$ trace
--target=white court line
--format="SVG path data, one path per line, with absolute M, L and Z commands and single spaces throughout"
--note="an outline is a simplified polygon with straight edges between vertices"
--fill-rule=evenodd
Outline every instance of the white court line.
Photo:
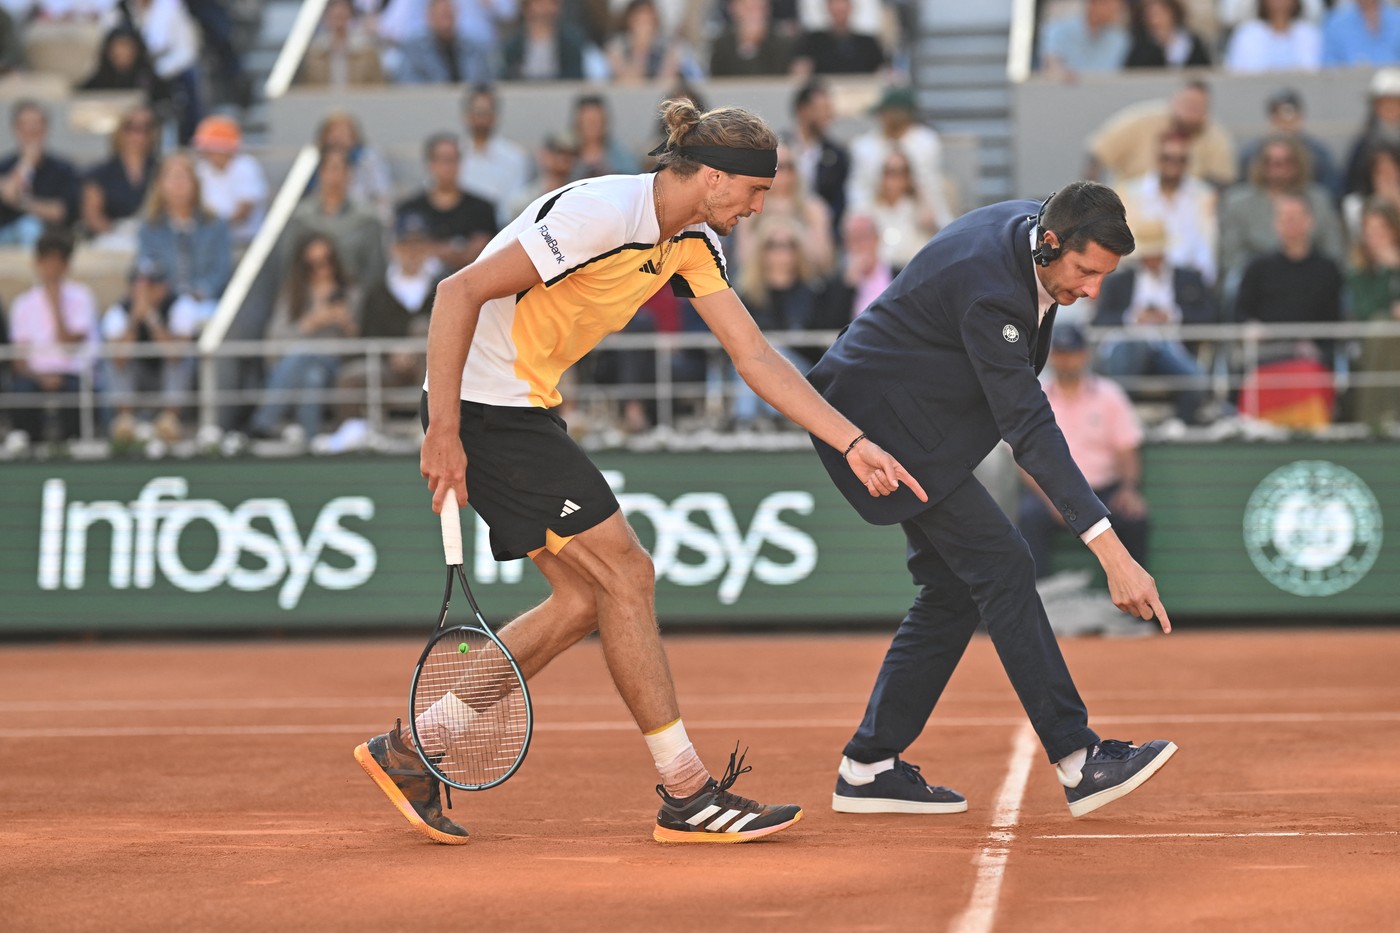
M 1356 831 L 1352 832 L 1340 831 L 1276 831 L 1274 832 L 1199 832 L 1177 833 L 1108 834 L 1084 834 L 1044 835 L 1033 837 L 1039 840 L 1127 840 L 1160 839 L 1236 838 L 1285 838 L 1308 837 L 1379 837 L 1400 836 L 1400 831 Z
M 968 907 L 949 924 L 950 933 L 988 933 L 992 930 L 1009 853 L 1034 757 L 1039 746 L 1030 724 L 1022 724 L 1014 736 L 1007 774 L 996 799 L 991 830 L 986 843 L 976 858 L 977 877 Z
M 239 725 L 139 726 L 42 727 L 0 729 L 0 739 L 168 736 L 290 734 L 310 735 L 366 732 L 373 735 L 384 729 L 384 722 L 366 725 L 342 723 Z M 1400 712 L 1380 712 L 1210 715 L 1200 716 L 1096 717 L 1095 724 L 1148 724 L 1157 725 L 1270 723 L 1281 724 L 1400 722 Z M 853 720 L 843 718 L 698 720 L 686 722 L 689 729 L 735 730 L 778 729 L 849 729 Z M 584 732 L 631 731 L 637 728 L 630 719 L 565 722 L 536 721 L 535 730 L 547 732 Z M 1026 725 L 1023 717 L 936 717 L 927 725 L 937 727 L 1003 727 Z

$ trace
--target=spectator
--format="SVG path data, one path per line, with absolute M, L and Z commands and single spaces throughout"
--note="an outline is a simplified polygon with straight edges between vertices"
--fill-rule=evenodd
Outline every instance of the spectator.
M 343 149 L 331 148 L 322 151 L 318 171 L 319 183 L 314 191 L 304 198 L 293 212 L 284 235 L 284 243 L 303 244 L 314 233 L 322 234 L 333 242 L 337 259 L 356 281 L 373 282 L 383 275 L 385 267 L 383 228 L 376 216 L 352 194 L 353 173 L 348 156 Z
M 701 75 L 684 44 L 662 32 L 654 0 L 629 0 L 622 17 L 622 27 L 607 42 L 606 54 L 612 81 L 632 84 L 655 80 L 672 81 L 682 74 L 696 79 Z
M 135 243 L 140 211 L 158 166 L 155 116 L 149 108 L 143 105 L 125 111 L 111 135 L 109 158 L 91 170 L 82 183 L 81 216 L 84 232 L 90 237 L 101 240 L 103 246 L 131 249 Z
M 777 149 L 777 171 L 765 198 L 763 211 L 754 215 L 735 229 L 734 264 L 742 275 L 748 260 L 758 255 L 759 245 L 765 241 L 765 230 L 771 224 L 781 225 L 785 229 L 791 227 L 802 231 L 800 245 L 808 277 L 825 278 L 833 271 L 835 260 L 835 245 L 830 231 L 832 227 L 828 209 L 821 200 L 811 196 L 800 186 L 790 149 L 783 143 Z
M 1202 39 L 1187 27 L 1185 10 L 1180 0 L 1143 0 L 1140 11 L 1140 22 L 1135 30 L 1133 40 L 1124 62 L 1126 68 L 1179 68 L 1211 65 L 1211 57 Z
M 24 50 L 21 42 L 20 31 L 14 20 L 6 10 L 0 8 L 0 77 L 22 70 L 24 66 Z
M 729 21 L 710 47 L 710 75 L 714 77 L 784 75 L 791 70 L 796 53 L 796 47 L 793 39 L 772 30 L 770 0 L 728 0 Z
M 420 215 L 403 213 L 398 216 L 390 263 L 385 276 L 371 285 L 365 293 L 361 309 L 361 336 L 368 338 L 426 337 L 429 318 L 434 302 L 436 284 L 448 271 L 436 257 L 435 243 L 428 221 Z M 393 353 L 387 358 L 386 385 L 393 387 L 415 387 L 421 385 L 424 378 L 425 356 L 421 353 Z M 357 369 L 348 364 L 345 368 L 353 373 Z
M 455 23 L 458 34 L 478 47 L 494 49 L 500 37 L 499 25 L 514 19 L 517 11 L 517 0 L 456 0 Z M 378 33 L 386 43 L 399 47 L 428 32 L 426 11 L 430 0 L 371 0 L 371 7 L 381 9 L 377 24 Z
M 1148 174 L 1156 165 L 1158 141 L 1168 132 L 1190 140 L 1187 173 L 1221 187 L 1230 184 L 1237 178 L 1234 145 L 1229 134 L 1210 114 L 1210 89 L 1203 81 L 1189 81 L 1167 101 L 1155 100 L 1129 106 L 1112 116 L 1091 136 L 1086 177 L 1098 180 L 1106 177 L 1114 183 Z
M 845 207 L 845 190 L 850 170 L 850 156 L 844 146 L 830 138 L 828 131 L 834 115 L 829 88 L 819 79 L 812 79 L 798 89 L 793 98 L 794 127 L 788 143 L 799 179 L 805 191 L 821 198 L 831 213 L 833 235 L 838 234 Z
M 325 116 L 318 129 L 316 141 L 319 150 L 338 149 L 346 154 L 352 174 L 349 194 L 374 213 L 383 225 L 388 226 L 393 218 L 393 183 L 387 161 L 367 142 L 357 119 L 346 110 L 335 110 Z M 313 186 L 319 182 L 319 176 L 313 180 Z
M 799 332 L 811 329 L 819 314 L 819 299 L 809 284 L 813 277 L 806 263 L 802 248 L 803 230 L 788 220 L 769 222 L 757 236 L 758 253 L 748 257 L 741 270 L 736 289 L 757 325 L 765 332 Z M 771 428 L 780 418 L 778 411 L 757 396 L 743 381 L 731 363 L 724 367 L 733 401 L 731 412 L 733 428 Z M 777 345 L 778 351 L 802 371 L 809 369 L 825 347 Z
M 213 54 L 219 66 L 217 73 L 221 83 L 224 99 L 241 109 L 246 109 L 252 104 L 252 86 L 243 69 L 240 50 L 234 42 L 234 24 L 229 10 L 230 0 L 183 0 L 185 7 L 198 26 L 205 52 Z
M 1315 243 L 1322 255 L 1338 267 L 1345 261 L 1345 242 L 1340 218 L 1328 192 L 1312 181 L 1307 152 L 1301 142 L 1291 136 L 1271 136 L 1264 141 L 1250 170 L 1249 178 L 1229 191 L 1222 202 L 1220 230 L 1220 266 L 1223 275 L 1237 274 L 1253 260 L 1278 248 L 1275 213 L 1279 198 L 1290 195 L 1303 198 L 1309 205 L 1309 231 L 1315 231 Z
M 842 239 L 844 250 L 841 267 L 825 289 L 826 300 L 819 329 L 840 329 L 862 313 L 880 296 L 893 280 L 893 270 L 880 256 L 880 233 L 873 216 L 857 211 L 848 211 L 842 220 Z
M 73 244 L 66 232 L 50 229 L 38 237 L 33 254 L 37 284 L 16 297 L 9 314 L 10 340 L 19 354 L 13 365 L 12 388 L 16 394 L 37 396 L 74 395 L 79 391 L 82 375 L 89 371 L 90 356 L 85 345 L 92 339 L 96 325 L 96 302 L 88 287 L 67 279 Z M 31 406 L 13 410 L 12 425 L 34 441 L 44 439 L 47 398 Z M 78 406 L 73 399 L 58 401 L 60 439 L 76 438 L 80 430 Z
M 353 285 L 332 238 L 324 233 L 311 233 L 298 243 L 294 264 L 265 333 L 267 340 L 279 342 L 279 352 L 268 357 L 267 397 L 252 415 L 249 432 L 255 437 L 270 438 L 279 434 L 284 416 L 294 403 L 299 438 L 306 441 L 320 434 L 326 402 L 319 394 L 334 384 L 341 357 L 315 346 L 314 340 L 355 337 L 358 333 L 358 291 Z
M 1304 123 L 1303 102 L 1298 92 L 1292 89 L 1282 89 L 1271 96 L 1266 105 L 1270 128 L 1270 135 L 1290 135 L 1298 139 L 1307 148 L 1312 167 L 1313 180 L 1324 187 L 1335 199 L 1341 196 L 1341 180 L 1334 160 L 1328 147 L 1321 140 L 1307 132 Z M 1246 176 L 1262 142 L 1261 137 L 1245 146 L 1240 155 L 1240 176 Z
M 515 216 L 505 214 L 505 208 L 529 180 L 530 156 L 523 147 L 497 133 L 498 100 L 494 89 L 488 85 L 476 85 L 467 92 L 463 101 L 462 114 L 466 132 L 466 142 L 460 180 L 462 188 L 497 205 L 497 226 L 502 226 Z
M 1142 465 L 1140 451 L 1143 429 L 1124 391 L 1112 381 L 1098 377 L 1088 369 L 1089 347 L 1081 329 L 1063 322 L 1054 329 L 1049 357 L 1052 374 L 1043 389 L 1074 461 L 1097 496 L 1112 512 L 1114 530 L 1133 559 L 1146 567 L 1149 525 L 1147 504 L 1141 493 Z M 1051 574 L 1051 554 L 1054 537 L 1071 534 L 1059 512 L 1025 473 L 1021 473 L 1025 489 L 1021 497 L 1018 525 L 1035 561 L 1037 579 Z
M 307 49 L 298 76 L 298 83 L 308 86 L 326 86 L 342 89 L 352 86 L 384 84 L 385 78 L 379 53 L 371 33 L 355 16 L 352 0 L 329 0 L 324 11 L 321 27 Z
M 503 77 L 507 80 L 580 80 L 585 77 L 587 56 L 598 54 L 580 27 L 570 19 L 562 17 L 560 0 L 523 0 L 519 26 L 515 34 L 506 40 L 502 49 Z
M 250 154 L 241 152 L 242 134 L 238 123 L 230 117 L 216 115 L 207 117 L 198 125 L 193 142 L 197 156 L 196 169 L 199 177 L 204 207 L 228 224 L 234 246 L 241 249 L 250 242 L 262 223 L 268 197 L 268 185 L 260 163 Z
M 489 81 L 492 75 L 489 47 L 477 45 L 459 34 L 456 28 L 454 0 L 429 0 L 426 12 L 428 30 L 423 34 L 406 40 L 402 46 L 395 80 L 402 84 L 435 84 Z
M 1196 360 L 1173 332 L 1181 324 L 1213 324 L 1219 321 L 1211 290 L 1198 270 L 1173 267 L 1167 258 L 1167 242 L 1164 224 L 1154 220 L 1139 220 L 1132 225 L 1136 246 L 1132 263 L 1105 278 L 1099 295 L 1095 325 L 1126 328 L 1129 332 L 1106 342 L 1099 347 L 1098 370 L 1105 375 L 1116 379 L 1150 376 L 1190 377 L 1192 384 L 1171 390 L 1177 419 L 1188 424 L 1203 422 L 1206 378 Z
M 1377 70 L 1373 75 L 1369 87 L 1369 111 L 1366 125 L 1351 145 L 1344 184 L 1345 193 L 1359 191 L 1365 184 L 1368 152 L 1375 146 L 1400 144 L 1400 68 L 1389 67 Z
M 1243 23 L 1256 18 L 1259 12 L 1259 0 L 1201 0 L 1195 2 L 1205 2 L 1215 7 L 1214 17 L 1220 28 L 1227 34 Z M 1303 17 L 1312 22 L 1321 22 L 1327 9 L 1343 0 L 1302 0 Z
M 133 22 L 139 29 L 155 75 L 169 88 L 176 110 L 179 138 L 182 145 L 189 141 L 202 114 L 198 65 L 200 50 L 199 40 L 195 24 L 181 0 L 127 0 Z
M 1323 25 L 1323 47 L 1322 64 L 1326 67 L 1375 67 L 1400 62 L 1400 11 L 1384 0 L 1352 0 L 1347 3 L 1339 3 L 1329 11 Z
M 1342 275 L 1336 262 L 1316 249 L 1312 208 L 1308 198 L 1292 193 L 1276 197 L 1273 220 L 1278 248 L 1248 263 L 1239 287 L 1235 310 L 1238 320 L 1270 324 L 1331 323 L 1341 320 Z M 1331 341 L 1289 338 L 1263 341 L 1259 349 L 1260 366 L 1255 373 L 1247 373 L 1240 406 L 1243 412 L 1278 424 L 1299 428 L 1315 428 L 1330 423 L 1335 395 L 1329 376 L 1332 352 Z
M 462 190 L 458 183 L 461 158 L 458 140 L 453 133 L 439 133 L 430 137 L 425 144 L 424 153 L 429 185 L 419 194 L 401 203 L 396 210 L 396 227 L 402 231 L 407 216 L 417 217 L 425 225 L 434 257 L 449 274 L 474 261 L 497 231 L 495 205 Z
M 881 257 L 898 273 L 924 245 L 950 218 L 936 215 L 928 197 L 917 187 L 909 159 L 896 147 L 887 155 L 875 195 L 867 207 L 881 230 Z
M 941 142 L 935 130 L 916 121 L 916 107 L 913 89 L 905 87 L 888 87 L 875 107 L 879 127 L 855 138 L 850 145 L 851 169 L 847 184 L 846 201 L 849 208 L 867 210 L 880 181 L 888 154 L 897 147 L 901 150 L 914 168 L 914 183 L 927 199 L 936 218 L 951 218 L 952 212 L 948 205 L 941 159 Z
M 139 32 L 127 23 L 120 23 L 107 32 L 100 47 L 97 66 L 91 75 L 75 87 L 80 91 L 139 90 L 145 93 L 147 102 L 153 105 L 168 98 L 168 90 L 152 68 Z
M 33 246 L 46 225 L 66 227 L 79 215 L 79 178 L 71 164 L 47 150 L 48 120 L 45 110 L 33 100 L 20 100 L 11 109 L 11 124 L 16 143 L 16 151 L 0 160 L 0 245 Z
M 100 328 L 103 342 L 115 351 L 102 361 L 105 401 L 116 410 L 109 432 L 114 443 L 127 444 L 151 431 L 146 425 L 153 407 L 136 403 L 136 394 L 159 393 L 162 401 L 153 424 L 154 435 L 169 444 L 182 436 L 180 411 L 192 386 L 194 374 L 193 339 L 200 325 L 200 309 L 188 298 L 177 297 L 169 286 L 168 271 L 150 259 L 132 267 L 127 296 L 103 313 Z M 157 356 L 129 356 L 129 348 L 153 349 L 158 346 L 165 352 Z
M 535 180 L 520 190 L 510 212 L 512 216 L 520 216 L 532 202 L 544 195 L 559 189 L 574 180 L 578 149 L 576 141 L 571 134 L 556 132 L 547 135 L 536 153 L 536 165 Z
M 576 98 L 573 110 L 573 137 L 577 143 L 577 159 L 574 170 L 576 179 L 615 174 L 634 174 L 640 170 L 638 160 L 611 135 L 610 118 L 605 99 L 601 95 L 587 94 Z
M 798 72 L 805 74 L 871 74 L 882 68 L 886 61 L 884 51 L 874 36 L 853 31 L 851 24 L 851 0 L 827 0 L 829 22 L 826 28 L 807 32 L 802 36 L 798 52 Z
M 1400 209 L 1400 145 L 1378 145 L 1369 150 L 1367 161 L 1367 172 L 1364 183 L 1360 190 L 1347 195 L 1342 201 L 1342 215 L 1349 241 L 1355 244 L 1360 242 L 1362 234 L 1362 216 L 1366 207 L 1376 201 L 1388 202 Z
M 168 271 L 171 290 L 179 298 L 186 298 L 196 302 L 199 327 L 211 316 L 232 272 L 232 246 L 227 224 L 203 206 L 201 187 L 194 161 L 188 153 L 182 151 L 169 154 L 162 160 L 154 180 L 138 235 L 138 261 L 149 261 Z
M 1087 0 L 1082 9 L 1052 19 L 1041 25 L 1038 54 L 1041 69 L 1052 75 L 1072 80 L 1082 73 L 1111 73 L 1122 69 L 1133 41 L 1124 25 L 1124 6 L 1122 0 Z
M 1322 64 L 1322 34 L 1316 23 L 1304 18 L 1301 0 L 1259 0 L 1257 17 L 1240 23 L 1232 33 L 1226 47 L 1223 64 L 1225 70 L 1240 73 L 1272 71 L 1317 70 Z
M 1168 263 L 1174 267 L 1197 271 L 1206 283 L 1214 284 L 1217 272 L 1216 259 L 1218 219 L 1218 195 L 1212 186 L 1186 172 L 1190 141 L 1184 137 L 1168 132 L 1158 143 L 1157 170 L 1125 183 L 1121 193 L 1127 215 L 1135 227 L 1139 221 L 1150 220 L 1162 223 L 1166 231 Z
M 1350 317 L 1359 321 L 1400 322 L 1400 209 L 1392 202 L 1375 201 L 1368 204 L 1363 212 L 1358 246 L 1346 277 L 1346 293 Z M 1379 431 L 1400 425 L 1400 384 L 1367 385 L 1364 378 L 1382 376 L 1393 380 L 1400 376 L 1400 336 L 1372 336 L 1363 341 L 1358 367 L 1363 377 L 1353 392 L 1353 417 Z

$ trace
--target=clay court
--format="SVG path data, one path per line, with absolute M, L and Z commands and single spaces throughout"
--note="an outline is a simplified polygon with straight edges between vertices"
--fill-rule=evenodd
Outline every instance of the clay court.
M 8 931 L 225 930 L 953 930 L 1394 930 L 1400 911 L 1400 797 L 1400 684 L 1394 675 L 1400 632 L 1371 630 L 1260 632 L 1190 631 L 1163 638 L 1066 640 L 1065 650 L 1097 727 L 1107 738 L 1173 738 L 1181 753 L 1140 791 L 1081 820 L 1072 820 L 986 639 L 976 639 L 931 724 L 909 755 L 932 780 L 964 791 L 971 809 L 956 816 L 843 816 L 828 807 L 840 748 L 856 722 L 887 639 L 884 634 L 671 636 L 668 643 L 691 736 L 715 770 L 736 739 L 750 746 L 751 772 L 734 789 L 760 799 L 802 802 L 806 817 L 791 830 L 746 846 L 664 847 L 652 841 L 654 771 L 592 641 L 568 653 L 534 682 L 538 728 L 525 768 L 501 789 L 456 796 L 454 815 L 474 833 L 466 847 L 434 846 L 412 831 L 351 759 L 352 747 L 400 715 L 417 639 L 29 644 L 0 647 L 0 750 L 5 766 L 0 885 Z

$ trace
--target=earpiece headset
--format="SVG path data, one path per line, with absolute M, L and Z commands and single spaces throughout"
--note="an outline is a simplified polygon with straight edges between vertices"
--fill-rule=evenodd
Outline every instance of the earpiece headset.
M 1061 255 L 1064 238 L 1056 234 L 1058 245 L 1052 246 L 1046 242 L 1046 234 L 1054 232 L 1044 228 L 1043 220 L 1046 208 L 1057 192 L 1052 192 L 1042 203 L 1038 212 L 1033 218 L 1027 218 L 1034 222 L 1037 240 L 1032 251 L 1032 257 L 1037 266 L 1046 267 Z
M 1034 222 L 1037 233 L 1037 241 L 1032 250 L 1032 258 L 1037 265 L 1045 267 L 1060 257 L 1066 244 L 1075 234 L 1105 218 L 1101 217 L 1094 217 L 1085 222 L 1060 233 L 1046 228 L 1043 222 L 1046 209 L 1049 203 L 1058 192 L 1052 192 L 1042 203 L 1036 216 L 1026 218 Z M 1058 244 L 1053 247 L 1047 243 L 1045 238 L 1048 233 L 1054 233 Z

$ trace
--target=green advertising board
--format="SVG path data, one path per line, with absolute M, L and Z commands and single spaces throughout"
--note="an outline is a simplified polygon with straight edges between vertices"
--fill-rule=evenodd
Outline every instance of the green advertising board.
M 1176 615 L 1400 619 L 1400 445 L 1390 443 L 1239 443 L 1157 445 L 1145 449 L 1145 492 L 1152 510 L 1150 569 L 1158 581 L 1165 605 Z
M 414 459 L 366 457 L 286 460 L 13 463 L 3 466 L 0 631 L 322 629 L 428 625 L 439 602 L 441 555 L 438 527 Z M 663 623 L 750 621 L 825 624 L 900 617 L 914 591 L 903 565 L 900 530 L 867 526 L 845 504 L 810 453 L 744 454 L 604 454 L 597 458 L 657 566 L 657 608 Z M 526 560 L 500 564 L 491 559 L 483 527 L 468 513 L 463 524 L 470 573 L 487 617 L 511 617 L 544 597 L 543 581 Z
M 0 632 L 322 630 L 427 626 L 439 601 L 441 550 L 426 491 L 411 458 L 353 457 L 293 460 L 34 462 L 4 464 L 0 492 Z M 1400 444 L 1238 444 L 1152 446 L 1146 449 L 1146 491 L 1153 517 L 1151 568 L 1173 617 L 1396 618 L 1400 597 Z M 657 566 L 657 609 L 663 625 L 764 623 L 810 625 L 899 620 L 913 596 L 899 528 L 868 526 L 841 499 L 810 452 L 782 453 L 612 453 L 596 457 Z M 544 597 L 543 581 L 526 560 L 500 564 L 491 559 L 482 527 L 468 514 L 463 524 L 470 573 L 487 617 L 508 619 Z

